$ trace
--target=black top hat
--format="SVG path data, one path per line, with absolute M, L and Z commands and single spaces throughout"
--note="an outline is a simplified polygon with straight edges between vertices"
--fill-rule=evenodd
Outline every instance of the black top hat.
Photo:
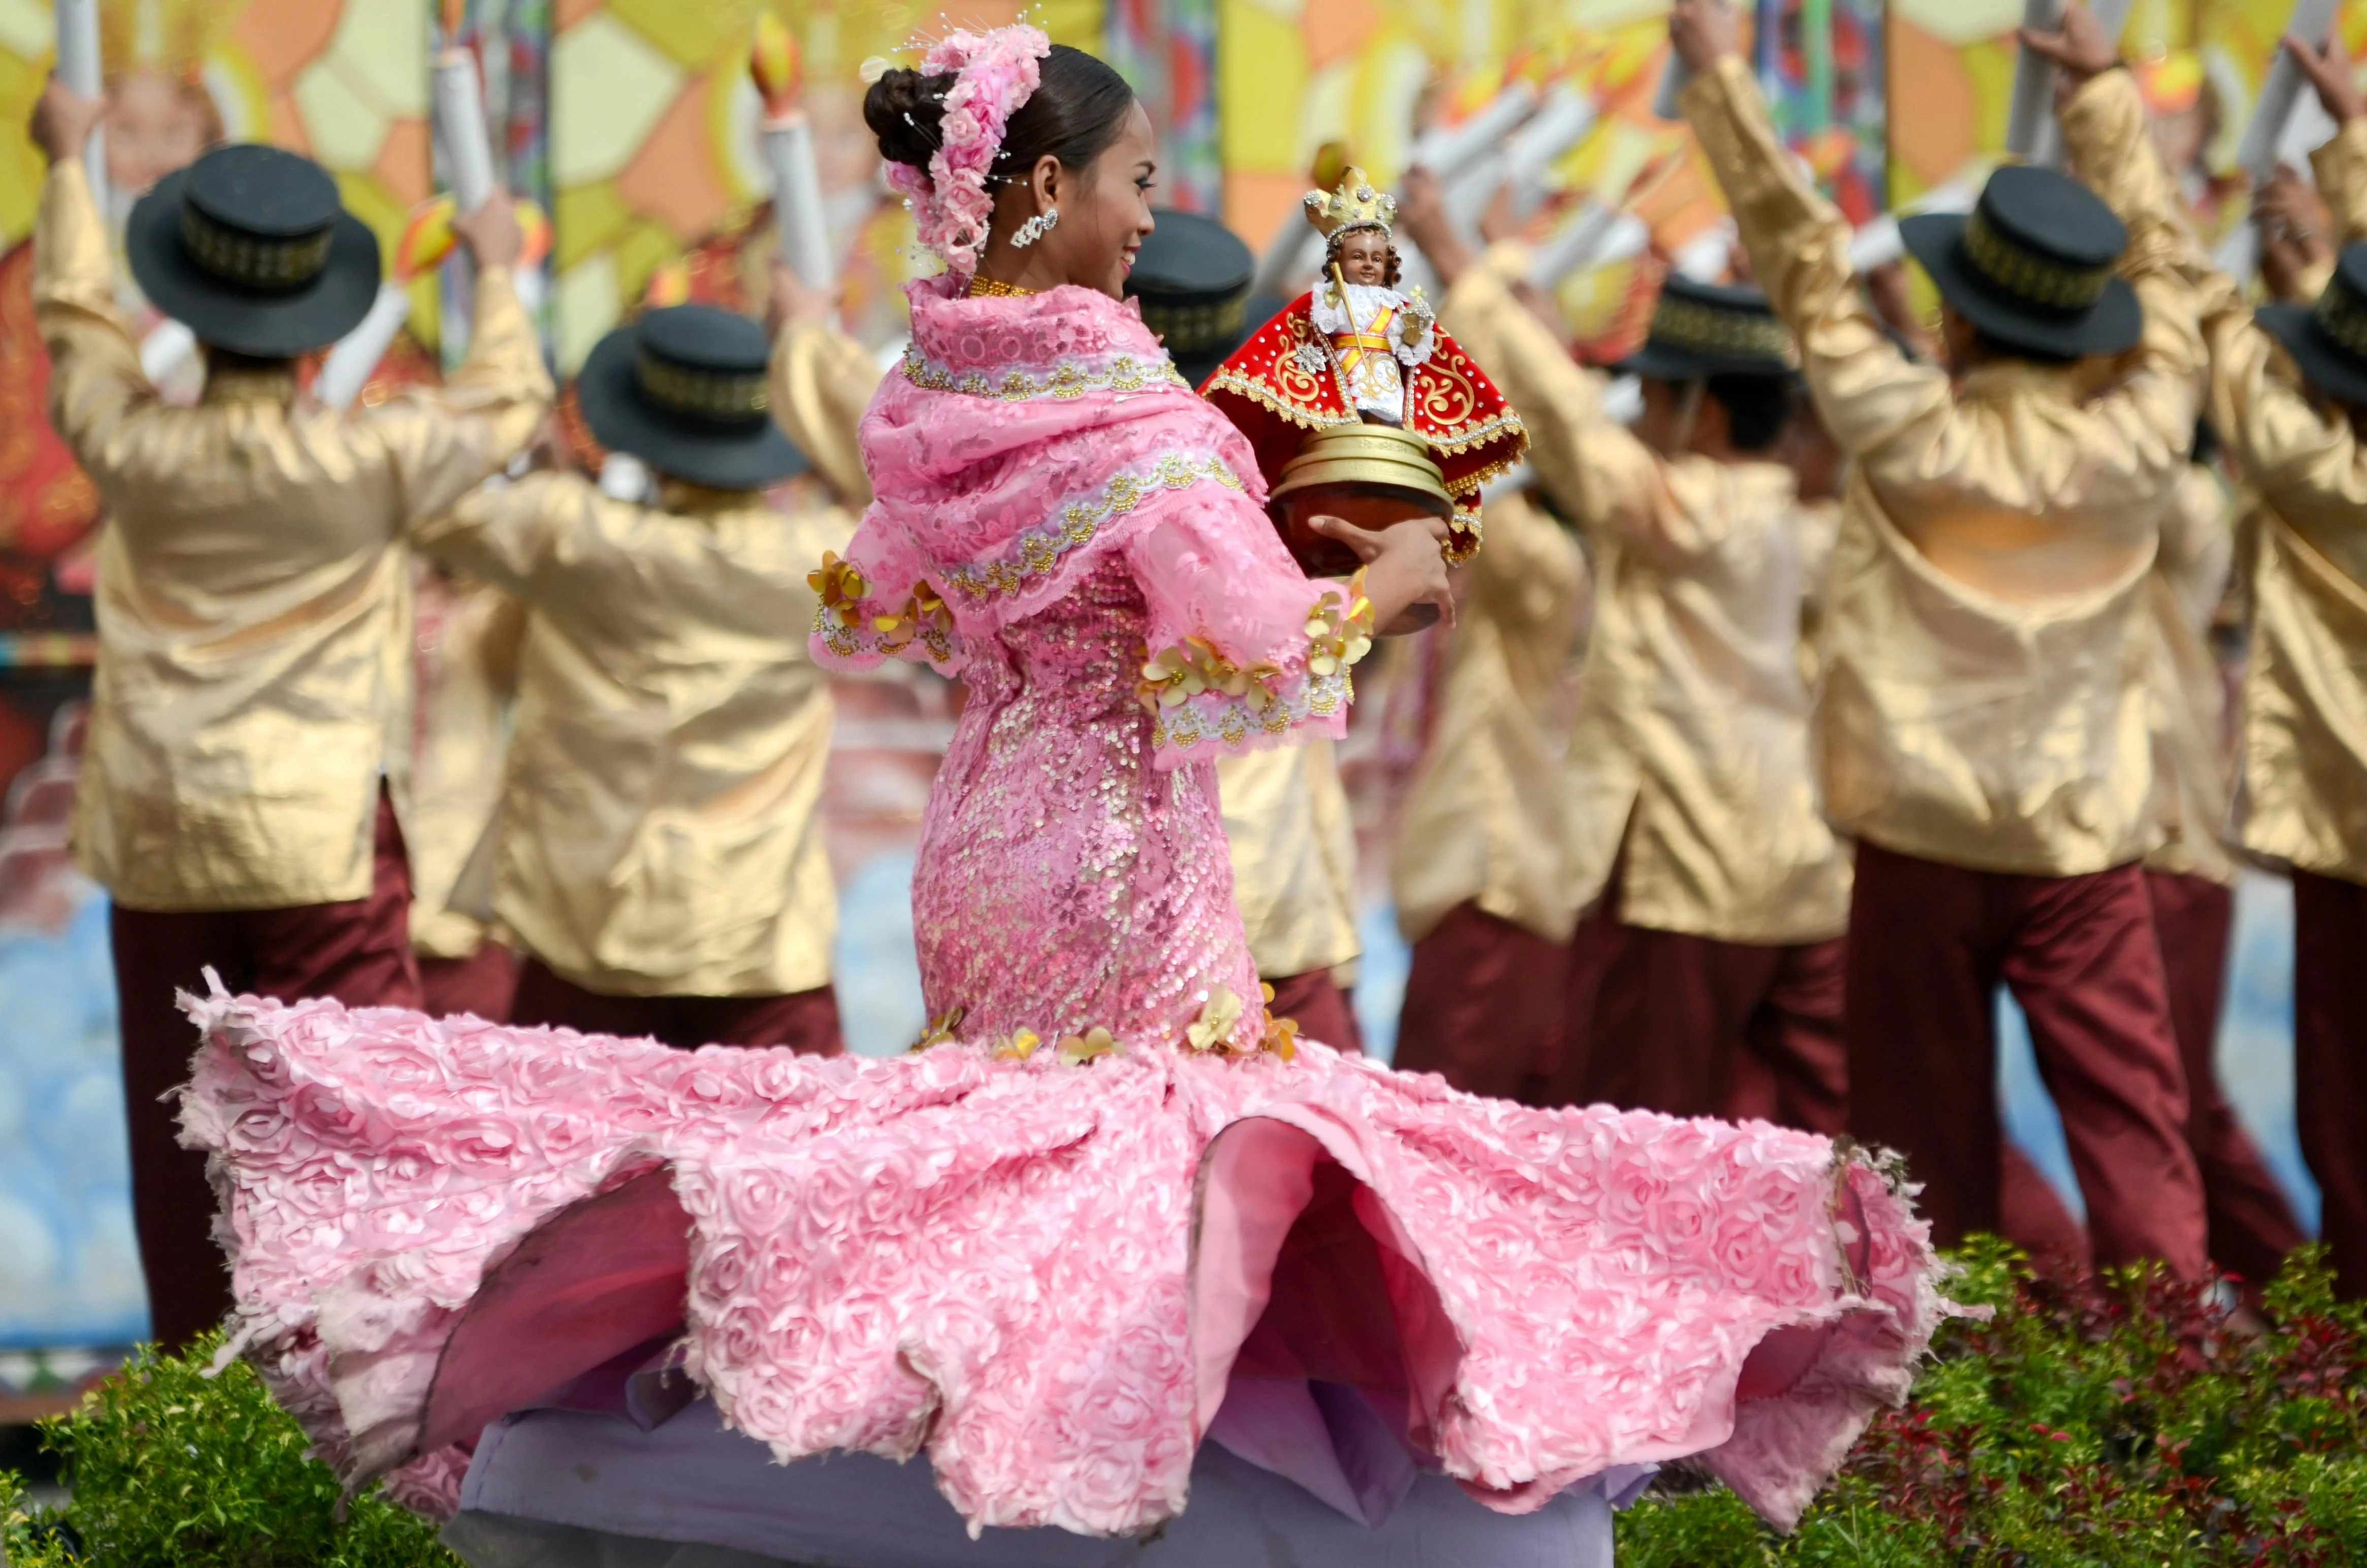
M 1126 283 L 1126 294 L 1139 300 L 1143 322 L 1161 338 L 1179 372 L 1196 387 L 1250 335 L 1249 293 L 1255 261 L 1248 245 L 1222 223 L 1197 214 L 1162 209 L 1155 213 L 1156 228 L 1142 243 Z
M 628 452 L 663 473 L 716 489 L 753 491 L 788 478 L 807 468 L 807 459 L 771 417 L 767 382 L 769 347 L 761 326 L 745 317 L 707 305 L 687 304 L 649 311 L 635 322 L 611 332 L 596 345 L 577 377 L 578 402 L 595 438 L 609 449 Z
M 217 148 L 157 183 L 134 207 L 126 230 L 127 251 L 134 277 L 155 308 L 187 324 L 201 342 L 258 358 L 288 358 L 336 341 L 361 321 L 375 301 L 380 279 L 380 250 L 372 231 L 341 208 L 336 186 L 326 171 L 308 158 L 265 145 L 241 144 Z
M 1620 371 L 1657 381 L 1687 381 L 1716 375 L 1755 375 L 1785 378 L 1796 372 L 1797 359 L 1789 332 L 1775 314 L 1762 291 L 1755 287 L 1704 283 L 1672 271 L 1664 280 L 1643 346 L 1614 367 Z
M 1970 214 L 1923 213 L 1900 219 L 1902 241 L 1931 275 L 1947 302 L 1987 336 L 2007 347 L 2054 358 L 2120 354 L 2135 346 L 2142 333 L 2143 311 L 2131 285 L 2112 270 L 2129 244 L 2126 228 L 2101 199 L 2075 179 L 2045 167 L 2013 165 L 1995 171 Z
M 2367 243 L 2354 243 L 2343 248 L 2328 283 L 2315 305 L 2270 305 L 2257 312 L 2257 321 L 2283 345 L 2310 385 L 2345 403 L 2367 405 Z

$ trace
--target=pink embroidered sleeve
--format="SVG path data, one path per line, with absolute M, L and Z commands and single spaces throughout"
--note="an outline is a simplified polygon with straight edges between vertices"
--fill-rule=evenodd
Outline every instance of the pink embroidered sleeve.
M 1167 767 L 1217 752 L 1243 753 L 1343 733 L 1353 690 L 1349 669 L 1369 648 L 1371 611 L 1358 583 L 1308 579 L 1251 498 L 1236 493 L 1208 492 L 1192 495 L 1129 540 L 1126 551 L 1148 609 L 1148 654 L 1137 693 L 1157 717 L 1153 738 L 1159 767 Z
M 966 660 L 961 637 L 949 608 L 924 574 L 926 564 L 898 527 L 875 513 L 863 521 L 844 560 L 828 553 L 808 580 L 820 597 L 810 644 L 819 663 L 845 668 L 868 669 L 891 657 L 926 664 L 947 676 L 957 675 Z

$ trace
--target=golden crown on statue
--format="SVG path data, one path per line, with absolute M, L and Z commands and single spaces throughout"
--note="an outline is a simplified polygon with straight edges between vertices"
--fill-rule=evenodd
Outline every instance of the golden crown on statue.
M 1307 218 L 1328 240 L 1344 229 L 1376 228 L 1386 231 L 1392 229 L 1398 206 L 1392 195 L 1376 189 L 1363 169 L 1350 165 L 1336 187 L 1329 192 L 1319 189 L 1309 190 L 1301 200 Z

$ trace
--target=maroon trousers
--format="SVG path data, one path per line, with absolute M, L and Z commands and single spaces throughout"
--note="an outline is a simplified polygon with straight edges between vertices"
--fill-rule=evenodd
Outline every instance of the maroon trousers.
M 2205 878 L 2148 871 L 2146 878 L 2165 970 L 2169 1004 L 2188 1087 L 2187 1138 L 2199 1169 L 2204 1193 L 2210 1256 L 2216 1265 L 2256 1287 L 2272 1278 L 2287 1253 L 2305 1239 L 2287 1200 L 2221 1090 L 2216 1073 L 2215 1050 L 2236 909 L 2233 890 Z
M 463 959 L 420 959 L 418 962 L 424 995 L 424 1010 L 435 1017 L 468 1014 L 490 1023 L 508 1023 L 518 978 L 518 958 L 511 949 L 487 937 L 474 954 Z
M 1350 994 L 1339 985 L 1329 970 L 1320 970 L 1265 980 L 1276 994 L 1267 1006 L 1271 1017 L 1296 1020 L 1302 1038 L 1321 1042 L 1341 1051 L 1363 1054 L 1364 1044 Z
M 1392 1064 L 1401 1071 L 1440 1073 L 1455 1087 L 1476 1095 L 1534 1101 L 1558 1052 L 1566 948 L 1467 903 L 1450 910 L 1434 928 L 1413 945 Z
M 170 1352 L 219 1324 L 232 1304 L 227 1270 L 212 1234 L 216 1206 L 201 1153 L 179 1147 L 176 1098 L 166 1097 L 188 1077 L 197 1038 L 174 999 L 176 989 L 204 993 L 203 970 L 212 966 L 231 991 L 289 1000 L 331 996 L 350 1006 L 420 1006 L 422 985 L 408 939 L 409 875 L 402 842 L 391 802 L 381 796 L 376 824 L 372 891 L 361 900 L 258 911 L 166 913 L 112 908 L 111 937 L 119 999 L 134 1212 L 154 1340 Z
M 2157 1257 L 2183 1277 L 2201 1277 L 2207 1255 L 2202 1182 L 2185 1135 L 2189 1104 L 2145 879 L 2135 864 L 2089 875 L 2050 878 L 1979 871 L 1900 855 L 1863 841 L 1858 845 L 1848 969 L 1847 1050 L 1853 1131 L 1862 1139 L 1905 1153 L 1938 1245 L 1956 1245 L 1968 1233 L 1999 1228 L 2002 1142 L 1995 1090 L 1995 987 L 2009 985 L 2028 1020 L 2040 1072 L 2061 1114 L 2099 1261 L 2109 1265 Z
M 640 996 L 597 994 L 561 977 L 530 954 L 522 960 L 510 1019 L 520 1027 L 551 1026 L 626 1039 L 651 1038 L 679 1050 L 692 1050 L 708 1043 L 751 1047 L 786 1046 L 806 1054 L 838 1055 L 844 1046 L 834 991 L 830 985 L 793 994 L 737 996 L 659 995 Z
M 1842 1033 L 1846 1005 L 1846 943 L 1840 939 L 1790 946 L 1745 944 L 1632 926 L 1604 913 L 1601 953 L 1573 1100 L 1681 1116 L 1754 1117 L 1802 1128 L 1838 1132 L 1847 1119 L 1848 1096 Z
M 2295 926 L 2295 1065 L 2297 1116 L 2301 1151 L 2322 1193 L 2321 1239 L 2328 1245 L 2339 1292 L 2347 1299 L 2367 1299 L 2367 886 L 2296 869 L 2293 874 Z

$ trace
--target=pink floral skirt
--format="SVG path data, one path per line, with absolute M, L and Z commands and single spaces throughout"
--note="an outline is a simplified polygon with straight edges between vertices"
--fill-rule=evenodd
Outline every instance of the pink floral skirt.
M 235 1339 L 349 1483 L 378 1477 L 424 1513 L 449 1512 L 474 1437 L 490 1423 L 651 1337 L 680 1331 L 687 1369 L 729 1422 L 786 1460 L 838 1449 L 929 1458 L 941 1492 L 973 1526 L 1053 1526 L 1100 1535 L 1139 1531 L 1184 1510 L 1195 1451 L 1229 1396 L 1233 1421 L 1293 1384 L 1344 1384 L 1403 1417 L 1408 1442 L 1483 1505 L 1518 1514 L 1612 1468 L 1695 1454 L 1779 1527 L 1792 1524 L 1878 1406 L 1899 1402 L 1945 1303 L 1923 1226 L 1881 1176 L 1809 1133 L 1594 1108 L 1544 1111 L 1475 1097 L 1321 1047 L 1233 1061 L 1143 1047 L 1075 1065 L 1047 1051 L 1015 1062 L 954 1043 L 889 1061 L 663 1045 L 220 994 L 192 1005 L 205 1039 L 183 1107 L 186 1141 L 212 1153 L 238 1303 Z

